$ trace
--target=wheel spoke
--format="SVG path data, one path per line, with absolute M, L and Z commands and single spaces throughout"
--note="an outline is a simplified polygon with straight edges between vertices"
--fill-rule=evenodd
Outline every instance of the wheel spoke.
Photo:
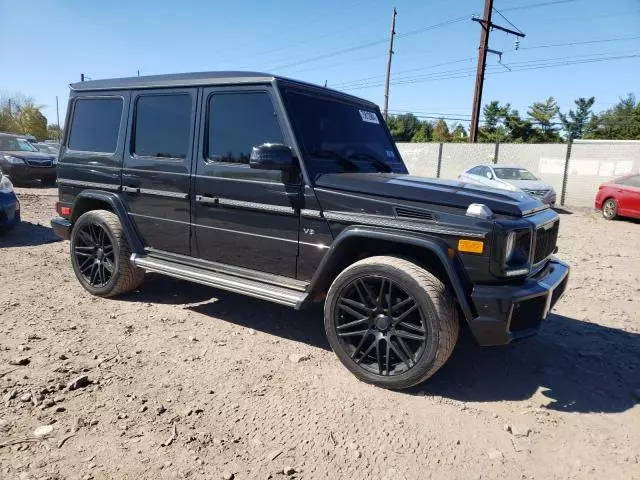
M 89 253 L 82 251 L 78 251 L 76 248 L 75 255 L 87 258 L 94 258 L 94 257 L 93 253 Z
M 380 286 L 380 290 L 376 301 L 376 306 L 380 307 L 381 308 L 382 307 L 382 303 L 384 296 L 385 287 L 386 279 L 382 277 Z
M 397 311 L 397 310 L 401 309 L 414 301 L 412 297 L 409 296 L 409 297 L 401 301 L 392 307 L 393 311 Z
M 398 328 L 402 327 L 413 331 L 419 333 L 426 333 L 426 331 L 421 327 L 419 327 L 411 323 L 402 321 L 397 324 L 396 323 L 396 328 Z
M 90 233 L 89 233 L 84 229 L 83 229 L 78 232 L 78 235 L 87 246 L 92 246 L 92 249 L 95 245 L 95 243 L 92 238 Z
M 83 261 L 83 263 L 79 266 L 79 270 L 85 275 L 86 275 L 86 272 L 85 271 L 87 267 L 93 264 L 94 258 L 92 257 L 89 258 Z
M 358 312 L 350 307 L 353 306 L 351 302 L 355 303 L 357 308 L 362 308 L 366 310 L 365 314 L 369 314 L 371 312 L 367 308 L 357 302 L 354 302 L 348 299 L 342 298 L 337 306 L 342 310 L 357 318 L 362 317 L 364 313 Z
M 338 331 L 339 330 L 346 329 L 351 327 L 365 323 L 368 321 L 368 318 L 364 317 L 358 319 L 351 322 L 349 322 L 345 324 L 337 326 Z
M 103 262 L 103 264 L 106 270 L 111 274 L 113 274 L 114 270 L 114 266 L 112 261 L 109 259 L 104 259 Z
M 95 263 L 93 263 L 91 269 L 91 273 L 89 281 L 90 284 L 93 285 L 95 284 L 95 277 L 97 277 L 97 270 L 98 272 L 97 264 Z
M 113 254 L 113 246 L 110 244 L 108 244 L 103 247 L 104 256 Z
M 77 251 L 79 250 L 86 251 L 90 251 L 94 250 L 95 247 L 94 246 L 90 246 L 82 245 L 84 246 L 77 245 L 73 248 Z
M 409 359 L 413 360 L 413 355 L 411 351 L 403 340 L 399 337 L 397 337 L 398 343 L 407 357 Z
M 379 340 L 375 342 L 376 348 L 376 356 L 378 368 L 378 374 L 381 376 L 383 371 L 381 354 L 380 349 L 380 340 Z
M 361 289 L 365 291 L 366 297 L 369 301 L 371 305 L 376 306 L 376 299 L 369 288 L 363 280 L 360 279 L 355 282 L 355 286 L 365 305 L 367 304 L 366 299 L 362 298 L 362 294 Z
M 392 316 L 392 294 L 393 284 L 390 280 L 389 283 L 388 293 L 387 304 L 387 313 Z
M 352 354 L 351 353 L 351 358 L 355 358 L 355 357 L 359 352 L 363 346 L 370 332 L 370 329 L 366 331 L 361 340 Z
M 355 336 L 366 335 L 369 331 L 369 329 L 365 330 L 363 330 L 350 332 L 338 333 L 337 335 L 340 337 L 350 337 Z
M 417 302 L 416 304 L 414 301 L 413 305 L 406 310 L 400 315 L 397 317 L 395 317 L 393 321 L 394 325 L 396 325 L 400 323 L 409 315 L 418 308 Z
M 408 368 L 411 368 L 411 364 L 409 359 L 390 341 L 389 342 L 391 348 L 394 352 Z
M 390 375 L 390 342 L 388 338 L 386 341 L 386 356 L 385 360 L 386 364 L 386 374 L 389 375 Z
M 366 357 L 370 352 L 378 343 L 378 341 L 374 339 L 374 341 L 367 348 L 360 357 L 359 359 L 356 359 L 356 363 L 360 364 Z

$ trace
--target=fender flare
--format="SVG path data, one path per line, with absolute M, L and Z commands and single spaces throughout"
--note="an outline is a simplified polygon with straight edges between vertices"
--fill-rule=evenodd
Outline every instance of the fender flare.
M 112 211 L 118 216 L 121 223 L 132 253 L 144 254 L 144 246 L 133 223 L 130 218 L 124 205 L 121 199 L 117 193 L 106 192 L 98 190 L 92 190 L 84 190 L 78 194 L 74 201 L 72 212 L 72 216 L 71 223 L 73 224 L 78 217 L 75 212 L 79 210 L 77 207 L 84 201 L 89 200 L 104 202 L 110 205 Z
M 438 237 L 373 227 L 351 226 L 342 230 L 335 240 L 317 268 L 308 288 L 308 298 L 311 298 L 328 284 L 328 280 L 332 275 L 337 267 L 341 262 L 346 242 L 356 239 L 366 242 L 368 240 L 381 240 L 399 245 L 409 245 L 423 248 L 436 257 L 442 265 L 458 302 L 467 321 L 471 321 L 474 317 L 468 296 L 453 259 L 448 254 L 449 247 Z

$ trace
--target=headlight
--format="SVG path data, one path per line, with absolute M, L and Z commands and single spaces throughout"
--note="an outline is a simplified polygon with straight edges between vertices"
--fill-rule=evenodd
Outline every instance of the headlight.
M 13 185 L 10 180 L 7 176 L 1 175 L 0 178 L 0 193 L 9 193 L 13 191 Z
M 26 162 L 20 158 L 9 155 L 3 155 L 4 160 L 11 164 L 23 164 Z
M 513 231 L 508 233 L 506 240 L 505 247 L 505 263 L 509 263 L 514 252 L 515 241 L 516 237 L 516 233 L 517 232 Z

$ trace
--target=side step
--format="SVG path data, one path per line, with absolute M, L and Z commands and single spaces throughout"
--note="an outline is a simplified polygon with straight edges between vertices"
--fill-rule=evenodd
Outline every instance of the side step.
M 269 301 L 298 309 L 308 293 L 294 290 L 222 273 L 176 263 L 160 259 L 139 255 L 135 253 L 130 257 L 133 264 L 147 271 L 154 272 L 181 279 Z

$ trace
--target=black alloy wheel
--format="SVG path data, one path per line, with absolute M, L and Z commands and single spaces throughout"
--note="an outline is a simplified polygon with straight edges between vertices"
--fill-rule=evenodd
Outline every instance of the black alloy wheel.
M 80 227 L 77 233 L 77 239 L 73 248 L 73 253 L 80 272 L 85 282 L 92 287 L 97 288 L 103 287 L 108 284 L 115 271 L 115 253 L 113 244 L 106 229 L 101 224 L 87 223 Z
M 344 348 L 356 364 L 368 371 L 379 375 L 390 376 L 401 374 L 412 368 L 425 350 L 427 339 L 427 328 L 420 309 L 415 299 L 397 284 L 383 276 L 368 275 L 356 279 L 341 291 L 337 304 L 339 316 L 336 322 L 337 335 Z

